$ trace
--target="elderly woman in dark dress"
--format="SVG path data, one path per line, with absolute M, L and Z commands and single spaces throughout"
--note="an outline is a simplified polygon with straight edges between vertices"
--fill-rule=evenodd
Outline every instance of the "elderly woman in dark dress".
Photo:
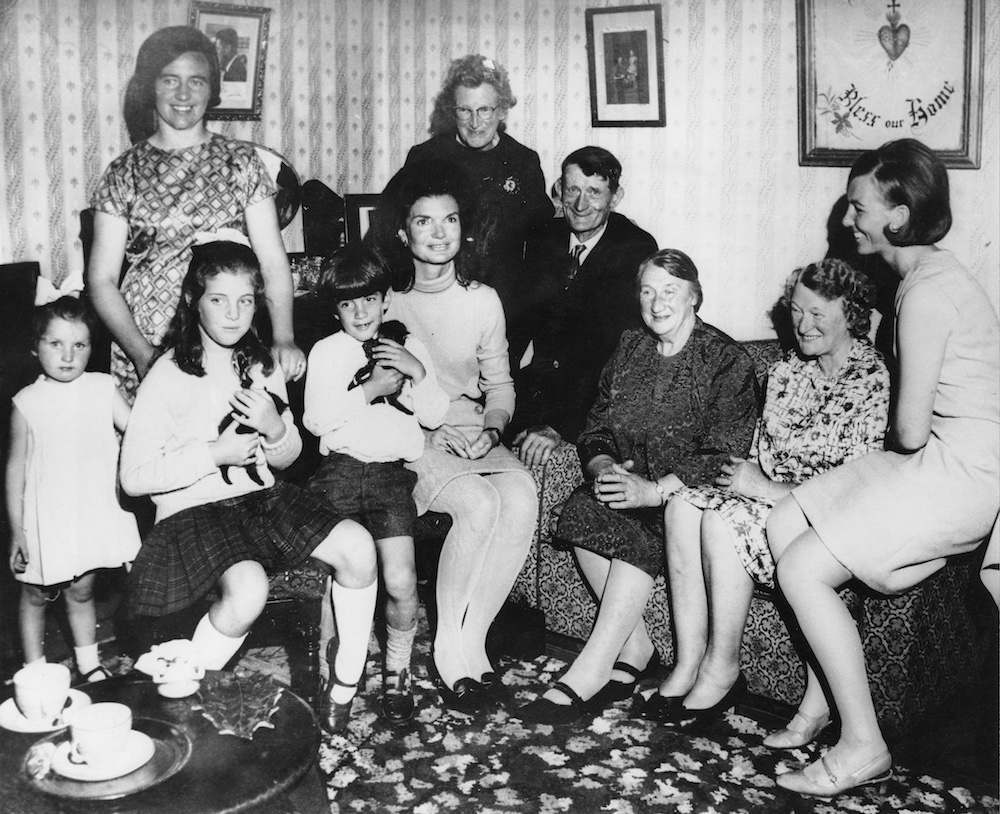
M 707 483 L 729 457 L 747 455 L 758 413 L 758 386 L 752 361 L 735 341 L 695 316 L 702 298 L 697 269 L 685 253 L 664 248 L 642 263 L 637 276 L 640 311 L 647 330 L 627 330 L 603 373 L 599 393 L 577 445 L 589 481 L 572 494 L 561 516 L 556 536 L 572 544 L 576 559 L 600 606 L 589 641 L 561 680 L 516 714 L 527 723 L 568 724 L 604 704 L 630 696 L 638 677 L 656 667 L 656 654 L 641 617 L 655 578 L 664 565 L 664 506 L 670 495 L 687 484 Z
M 506 131 L 507 114 L 518 102 L 512 91 L 507 70 L 493 59 L 477 54 L 469 54 L 452 61 L 435 103 L 431 121 L 432 138 L 410 149 L 405 165 L 430 160 L 445 160 L 458 166 L 468 175 L 469 189 L 477 206 L 480 219 L 489 224 L 487 245 L 482 248 L 481 279 L 497 291 L 504 308 L 510 347 L 511 368 L 515 368 L 528 343 L 527 326 L 523 324 L 523 255 L 526 236 L 534 225 L 543 223 L 553 216 L 553 205 L 548 193 L 537 152 L 513 139 Z

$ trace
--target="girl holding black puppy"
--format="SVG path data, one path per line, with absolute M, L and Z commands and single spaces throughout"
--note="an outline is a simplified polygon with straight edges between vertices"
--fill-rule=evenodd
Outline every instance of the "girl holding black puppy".
M 324 502 L 288 483 L 276 482 L 270 470 L 289 466 L 301 451 L 301 439 L 287 408 L 279 412 L 274 396 L 286 399 L 284 374 L 256 333 L 253 321 L 265 290 L 257 258 L 249 247 L 234 242 L 220 241 L 195 246 L 177 310 L 165 340 L 165 350 L 141 385 L 123 443 L 121 480 L 130 495 L 150 494 L 156 507 L 156 524 L 144 542 L 131 574 L 130 606 L 137 615 L 159 616 L 188 607 L 218 585 L 219 595 L 192 635 L 195 652 L 204 668 L 221 669 L 237 651 L 268 598 L 267 572 L 297 565 L 310 556 L 334 568 L 331 598 L 340 633 L 333 670 L 336 677 L 325 697 L 323 724 L 332 731 L 344 727 L 364 665 L 376 594 L 375 553 L 370 534 L 361 526 L 334 513 Z M 220 432 L 220 419 L 229 414 L 235 420 Z

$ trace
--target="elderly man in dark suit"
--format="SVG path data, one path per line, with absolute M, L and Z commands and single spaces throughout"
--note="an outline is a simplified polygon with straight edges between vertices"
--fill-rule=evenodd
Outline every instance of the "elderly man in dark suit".
M 598 146 L 586 146 L 571 153 L 562 161 L 560 189 L 564 218 L 554 219 L 527 241 L 526 266 L 528 273 L 529 325 L 534 351 L 529 365 L 514 372 L 517 399 L 512 442 L 527 465 L 544 462 L 561 441 L 575 442 L 596 394 L 601 370 L 613 352 L 624 327 L 641 327 L 634 280 L 639 264 L 658 249 L 654 237 L 615 211 L 625 192 L 620 184 L 621 164 L 612 153 Z

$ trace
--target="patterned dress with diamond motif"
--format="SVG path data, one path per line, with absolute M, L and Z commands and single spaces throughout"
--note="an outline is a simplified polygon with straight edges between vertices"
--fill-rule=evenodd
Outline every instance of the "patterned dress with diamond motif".
M 205 143 L 178 150 L 162 150 L 143 140 L 112 161 L 91 198 L 91 206 L 96 210 L 128 221 L 125 269 L 119 286 L 140 332 L 153 345 L 159 344 L 177 307 L 182 280 L 186 274 L 195 234 L 229 228 L 246 233 L 244 211 L 250 206 L 275 194 L 275 187 L 252 145 L 213 134 Z M 138 385 L 135 369 L 123 351 L 115 344 L 112 349 L 111 371 L 124 395 L 131 403 Z

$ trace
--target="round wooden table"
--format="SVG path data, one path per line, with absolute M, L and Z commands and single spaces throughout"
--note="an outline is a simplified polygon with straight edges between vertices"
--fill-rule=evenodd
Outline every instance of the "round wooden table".
M 22 772 L 22 763 L 30 746 L 46 735 L 18 733 L 0 729 L 0 811 L 27 814 L 55 812 L 134 812 L 138 814 L 220 814 L 245 811 L 293 811 L 284 794 L 308 771 L 316 758 L 320 736 L 314 712 L 301 698 L 285 688 L 270 720 L 274 728 L 259 727 L 250 740 L 220 733 L 194 706 L 199 696 L 174 700 L 160 697 L 153 683 L 139 674 L 76 687 L 96 701 L 115 701 L 129 705 L 135 717 L 167 722 L 185 733 L 191 742 L 191 754 L 180 770 L 156 785 L 115 800 L 78 800 L 44 793 Z

